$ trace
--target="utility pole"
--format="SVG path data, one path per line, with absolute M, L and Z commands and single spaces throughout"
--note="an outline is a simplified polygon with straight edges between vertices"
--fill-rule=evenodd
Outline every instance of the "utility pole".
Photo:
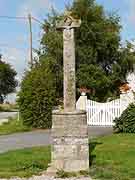
M 32 48 L 33 50 L 32 43 L 32 18 L 31 14 L 28 14 L 29 28 L 30 35 L 29 35 L 30 49 L 30 58 L 29 62 L 31 67 L 33 66 L 33 57 Z

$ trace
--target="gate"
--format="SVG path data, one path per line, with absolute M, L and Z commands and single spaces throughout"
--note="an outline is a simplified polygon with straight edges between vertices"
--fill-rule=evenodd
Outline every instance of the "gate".
M 120 117 L 121 113 L 122 113 L 121 106 L 121 100 L 119 99 L 109 102 L 105 103 L 99 103 L 91 100 L 87 100 L 86 108 L 87 114 L 87 121 L 88 125 L 92 125 L 105 126 L 112 126 L 114 124 L 113 121 L 116 117 Z
M 76 108 L 79 110 L 86 110 L 87 112 L 87 121 L 88 125 L 93 126 L 91 125 L 104 126 L 111 126 L 115 123 L 113 123 L 114 119 L 120 117 L 123 111 L 128 107 L 130 103 L 134 103 L 135 102 L 134 98 L 134 94 L 132 92 L 128 92 L 130 93 L 122 94 L 121 93 L 120 98 L 109 102 L 101 103 L 95 101 L 89 100 L 88 101 L 87 96 L 80 96 L 76 104 Z

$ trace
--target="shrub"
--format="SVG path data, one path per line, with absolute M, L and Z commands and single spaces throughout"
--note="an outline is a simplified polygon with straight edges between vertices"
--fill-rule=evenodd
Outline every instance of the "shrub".
M 134 104 L 130 104 L 128 108 L 122 113 L 121 117 L 115 119 L 114 122 L 115 123 L 114 127 L 114 131 L 118 133 L 135 133 L 135 106 Z
M 52 107 L 56 104 L 56 96 L 55 98 L 56 92 L 55 88 L 56 86 L 55 81 L 55 77 L 53 71 L 53 60 L 48 58 L 43 61 L 39 63 L 29 72 L 27 72 L 22 82 L 21 86 L 21 90 L 19 94 L 19 97 L 18 102 L 20 110 L 21 116 L 23 120 L 24 125 L 26 125 L 30 127 L 39 128 L 50 128 L 52 123 L 51 122 Z

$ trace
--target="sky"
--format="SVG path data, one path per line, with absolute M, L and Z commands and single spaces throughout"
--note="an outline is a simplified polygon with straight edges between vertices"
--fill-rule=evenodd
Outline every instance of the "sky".
M 0 0 L 0 53 L 3 55 L 4 60 L 12 65 L 18 73 L 17 78 L 20 79 L 28 66 L 29 52 L 29 28 L 27 19 L 23 20 L 17 20 L 2 18 L 1 16 L 16 16 L 27 17 L 28 13 L 30 13 L 36 18 L 42 22 L 45 18 L 47 14 L 52 6 L 58 11 L 63 11 L 65 4 L 73 2 L 70 0 Z M 97 3 L 104 6 L 106 12 L 115 12 L 121 17 L 121 21 L 123 28 L 121 33 L 122 41 L 135 39 L 135 0 L 96 0 Z M 41 25 L 37 22 L 33 21 L 32 25 L 33 31 L 33 48 L 38 48 L 40 43 L 39 42 L 41 37 L 42 31 Z

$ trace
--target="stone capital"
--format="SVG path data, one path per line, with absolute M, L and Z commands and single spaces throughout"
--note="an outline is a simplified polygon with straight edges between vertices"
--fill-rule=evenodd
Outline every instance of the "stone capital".
M 71 12 L 66 12 L 63 20 L 60 21 L 57 25 L 57 29 L 63 29 L 61 30 L 66 29 L 72 29 L 80 27 L 81 23 L 81 20 L 80 19 L 76 19 L 71 16 Z

